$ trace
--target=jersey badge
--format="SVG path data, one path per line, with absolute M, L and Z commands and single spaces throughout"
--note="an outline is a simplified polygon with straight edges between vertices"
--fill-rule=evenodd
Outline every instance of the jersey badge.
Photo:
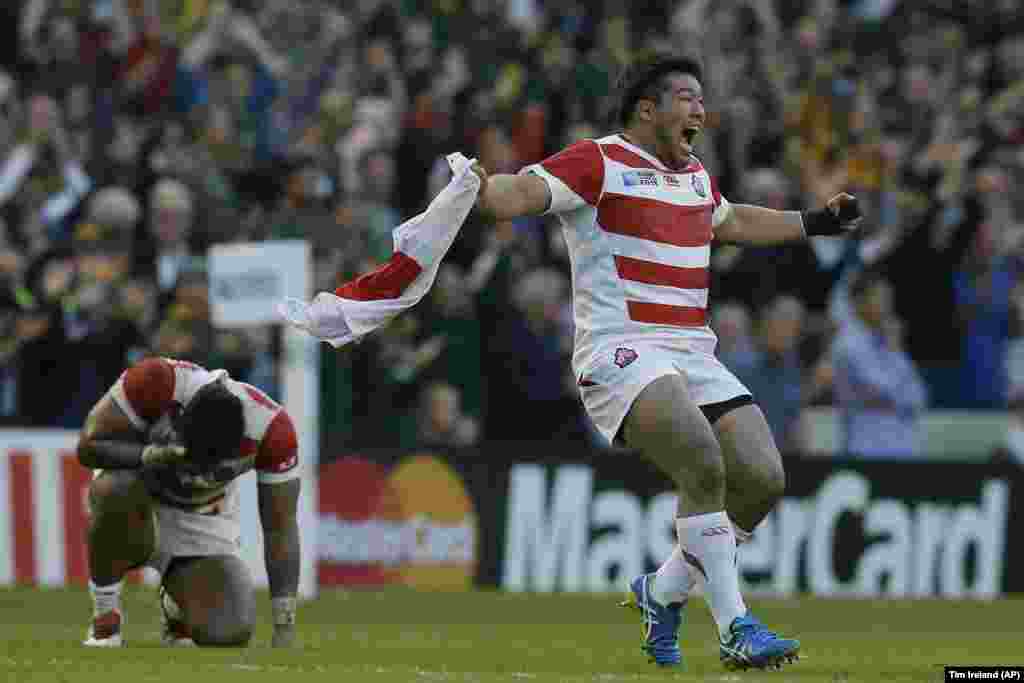
M 693 189 L 697 195 L 703 198 L 707 198 L 707 192 L 701 177 L 696 174 L 691 174 L 691 184 Z
M 636 351 L 632 349 L 624 347 L 620 347 L 616 349 L 614 357 L 614 362 L 619 368 L 624 368 L 635 361 L 639 357 Z

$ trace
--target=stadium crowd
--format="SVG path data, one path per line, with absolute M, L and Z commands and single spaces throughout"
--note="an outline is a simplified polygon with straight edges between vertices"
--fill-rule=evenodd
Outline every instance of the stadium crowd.
M 148 354 L 172 355 L 229 371 L 277 396 L 278 340 L 272 329 L 218 330 L 210 322 L 204 252 L 213 243 L 305 237 L 314 245 L 317 290 L 330 289 L 389 258 L 392 228 L 419 211 L 447 180 L 443 154 L 457 150 L 477 157 L 490 172 L 515 171 L 578 139 L 606 133 L 619 71 L 637 54 L 659 49 L 698 54 L 706 66 L 709 127 L 697 150 L 729 200 L 785 208 L 816 206 L 843 189 L 858 196 L 869 212 L 860 241 L 819 238 L 801 245 L 756 249 L 717 245 L 713 253 L 712 316 L 723 360 L 754 392 L 784 450 L 805 448 L 804 407 L 835 404 L 845 412 L 847 429 L 896 435 L 925 408 L 1020 410 L 1024 397 L 1024 206 L 1024 68 L 1024 19 L 1015 0 L 689 0 L 635 3 L 529 0 L 25 0 L 0 7 L 0 418 L 5 424 L 74 427 L 127 364 Z M 584 416 L 568 362 L 573 333 L 566 252 L 558 226 L 548 218 L 487 225 L 474 215 L 463 229 L 426 300 L 380 333 L 340 353 L 322 347 L 322 425 L 326 443 L 339 445 L 473 444 L 485 439 L 598 438 Z

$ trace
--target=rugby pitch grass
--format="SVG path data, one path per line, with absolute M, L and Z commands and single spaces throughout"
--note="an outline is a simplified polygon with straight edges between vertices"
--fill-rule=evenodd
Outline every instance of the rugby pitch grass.
M 828 600 L 805 598 L 751 601 L 757 615 L 774 629 L 802 639 L 804 660 L 779 672 L 728 673 L 720 666 L 708 611 L 700 599 L 690 606 L 683 639 L 686 670 L 659 671 L 639 651 L 640 628 L 637 613 L 615 607 L 619 596 L 502 594 L 493 592 L 429 593 L 398 589 L 353 592 L 329 591 L 300 609 L 300 647 L 290 651 L 270 650 L 267 598 L 260 595 L 260 620 L 252 646 L 246 649 L 165 649 L 159 645 L 159 621 L 154 590 L 144 586 L 129 586 L 125 594 L 127 648 L 120 650 L 89 650 L 80 646 L 91 605 L 85 590 L 0 589 L 0 681 L 14 683 L 138 683 L 169 680 L 175 683 L 286 682 L 465 682 L 498 683 L 700 681 L 732 682 L 793 681 L 840 683 L 895 681 L 943 681 L 943 665 L 1024 665 L 1023 598 L 985 602 Z

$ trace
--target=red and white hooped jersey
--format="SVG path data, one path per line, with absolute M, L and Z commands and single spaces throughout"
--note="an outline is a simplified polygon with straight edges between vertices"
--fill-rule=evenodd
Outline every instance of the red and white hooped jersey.
M 297 438 L 292 420 L 282 407 L 257 388 L 230 378 L 224 370 L 211 371 L 193 363 L 166 358 L 148 358 L 125 370 L 111 390 L 111 396 L 136 428 L 145 432 L 164 415 L 186 407 L 199 390 L 211 382 L 223 379 L 228 389 L 242 401 L 245 429 L 237 459 L 238 475 L 255 468 L 259 483 L 272 484 L 293 480 L 299 476 Z M 204 483 L 192 486 L 187 482 L 170 482 L 164 494 L 182 505 L 198 505 L 223 500 L 233 506 L 233 480 L 217 484 Z
M 524 168 L 520 173 L 533 173 L 547 181 L 552 199 L 548 212 L 559 215 L 571 259 L 576 332 L 574 365 L 578 370 L 586 366 L 593 356 L 619 344 L 639 338 L 681 342 L 687 346 L 713 354 L 717 339 L 707 324 L 710 253 L 713 229 L 727 219 L 731 208 L 700 161 L 693 156 L 688 167 L 675 171 L 618 134 L 598 139 L 580 141 L 537 164 Z

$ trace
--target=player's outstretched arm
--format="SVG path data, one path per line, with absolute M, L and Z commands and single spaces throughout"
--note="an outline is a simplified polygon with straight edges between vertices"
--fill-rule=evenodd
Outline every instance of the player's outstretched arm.
M 259 510 L 263 531 L 265 564 L 268 576 L 274 623 L 272 646 L 277 647 L 291 647 L 295 640 L 295 620 L 300 569 L 300 541 L 297 517 L 297 507 L 300 491 L 300 479 L 296 478 L 284 482 L 271 484 L 259 484 L 258 490 Z
M 797 241 L 816 235 L 843 235 L 854 231 L 863 219 L 855 197 L 842 193 L 829 200 L 824 208 L 807 211 L 781 211 L 753 205 L 732 204 L 727 218 L 715 228 L 715 238 L 720 241 L 737 244 L 760 246 Z
M 477 209 L 497 221 L 509 220 L 521 217 L 539 215 L 547 210 L 551 202 L 551 192 L 546 182 L 533 174 L 514 175 L 510 174 L 500 174 L 489 176 L 484 168 L 478 164 L 474 164 L 473 171 L 480 177 L 482 182 L 477 202 Z

